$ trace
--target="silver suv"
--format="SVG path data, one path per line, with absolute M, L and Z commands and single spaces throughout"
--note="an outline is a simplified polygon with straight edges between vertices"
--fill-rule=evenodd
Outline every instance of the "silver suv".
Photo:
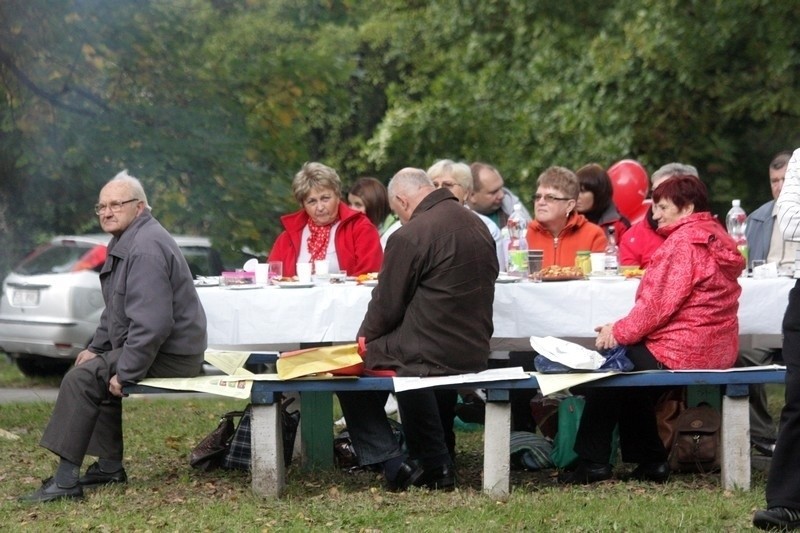
M 0 301 L 0 351 L 4 351 L 12 358 L 23 373 L 30 376 L 64 373 L 73 362 L 79 352 L 85 348 L 94 333 L 104 306 L 99 279 L 99 271 L 106 258 L 106 247 L 111 235 L 97 234 L 80 236 L 57 236 L 31 253 L 4 279 Z M 194 276 L 218 276 L 224 268 L 219 253 L 211 247 L 209 239 L 203 237 L 175 236 L 176 240 L 188 262 Z

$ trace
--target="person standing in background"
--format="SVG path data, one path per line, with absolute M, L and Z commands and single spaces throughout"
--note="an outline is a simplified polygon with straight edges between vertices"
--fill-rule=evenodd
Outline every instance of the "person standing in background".
M 774 156 L 769 165 L 768 174 L 773 199 L 761 206 L 748 216 L 745 232 L 749 249 L 749 259 L 777 263 L 779 269 L 793 269 L 798 243 L 784 240 L 778 224 L 775 223 L 778 213 L 776 202 L 783 186 L 787 166 L 791 155 L 791 151 L 782 151 Z M 751 445 L 761 454 L 771 456 L 774 451 L 776 439 L 776 428 L 768 409 L 766 389 L 764 384 L 749 385 Z M 776 358 L 780 359 L 780 339 L 770 342 L 766 340 L 740 351 L 738 366 L 758 366 L 772 364 Z
M 771 462 L 766 487 L 767 508 L 754 512 L 753 523 L 756 528 L 767 530 L 779 530 L 800 529 L 800 455 L 796 452 L 800 444 L 800 280 L 790 292 L 788 305 L 784 316 L 782 354 L 786 366 L 785 403 L 780 415 L 780 430 Z M 777 200 L 778 214 L 777 220 L 784 239 L 800 242 L 800 149 L 796 149 L 788 164 L 782 189 Z

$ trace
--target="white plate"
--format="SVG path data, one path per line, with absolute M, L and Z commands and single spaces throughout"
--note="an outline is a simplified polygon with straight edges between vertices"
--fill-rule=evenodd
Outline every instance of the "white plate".
M 261 289 L 265 287 L 264 285 L 254 284 L 243 284 L 239 285 L 230 285 L 222 287 L 228 290 L 242 290 Z
M 628 278 L 623 275 L 589 275 L 587 279 L 598 281 L 623 281 Z
M 281 288 L 310 288 L 315 286 L 314 282 L 285 281 L 278 281 L 274 283 Z
M 219 286 L 219 277 L 202 277 L 194 280 L 194 285 L 197 287 L 212 287 Z
M 378 280 L 367 280 L 360 282 L 360 286 L 361 285 L 369 287 L 373 287 L 377 286 L 378 282 Z
M 505 275 L 501 275 L 496 278 L 496 283 L 515 283 L 521 281 L 522 278 L 520 277 Z

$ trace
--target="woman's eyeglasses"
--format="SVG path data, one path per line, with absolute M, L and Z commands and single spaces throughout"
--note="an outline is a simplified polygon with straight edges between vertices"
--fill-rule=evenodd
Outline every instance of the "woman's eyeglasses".
M 570 198 L 558 197 L 554 195 L 550 194 L 544 194 L 546 195 L 539 194 L 535 194 L 533 198 L 535 203 L 543 199 L 547 203 L 552 203 L 556 201 L 567 201 L 572 199 Z

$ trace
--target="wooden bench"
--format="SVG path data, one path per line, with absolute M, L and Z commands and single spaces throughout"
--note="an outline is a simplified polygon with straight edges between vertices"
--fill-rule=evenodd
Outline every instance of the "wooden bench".
M 751 478 L 749 427 L 748 386 L 752 384 L 783 383 L 785 379 L 785 368 L 739 371 L 658 371 L 619 374 L 580 385 L 586 387 L 685 386 L 717 386 L 722 394 L 722 434 L 721 479 L 723 488 L 749 490 Z M 283 446 L 279 399 L 282 393 L 299 392 L 302 398 L 304 394 L 333 393 L 338 391 L 393 390 L 392 378 L 364 377 L 356 379 L 341 379 L 297 381 L 254 381 L 251 392 L 252 414 L 252 458 L 251 462 L 252 488 L 255 494 L 264 497 L 280 497 L 285 485 L 285 468 L 283 462 Z M 510 391 L 516 389 L 538 389 L 538 383 L 534 375 L 527 379 L 470 383 L 468 387 L 486 390 L 487 398 L 484 435 L 483 491 L 494 498 L 506 499 L 510 489 Z M 332 451 L 332 414 L 329 403 L 323 404 L 328 411 L 320 420 L 327 420 L 327 425 L 317 429 L 316 435 L 322 446 Z M 124 388 L 127 394 L 140 394 L 175 391 L 137 385 Z M 316 430 L 309 424 L 308 407 L 304 402 L 302 433 Z M 463 383 L 443 388 L 463 388 Z M 253 354 L 251 361 L 257 361 L 258 354 Z

